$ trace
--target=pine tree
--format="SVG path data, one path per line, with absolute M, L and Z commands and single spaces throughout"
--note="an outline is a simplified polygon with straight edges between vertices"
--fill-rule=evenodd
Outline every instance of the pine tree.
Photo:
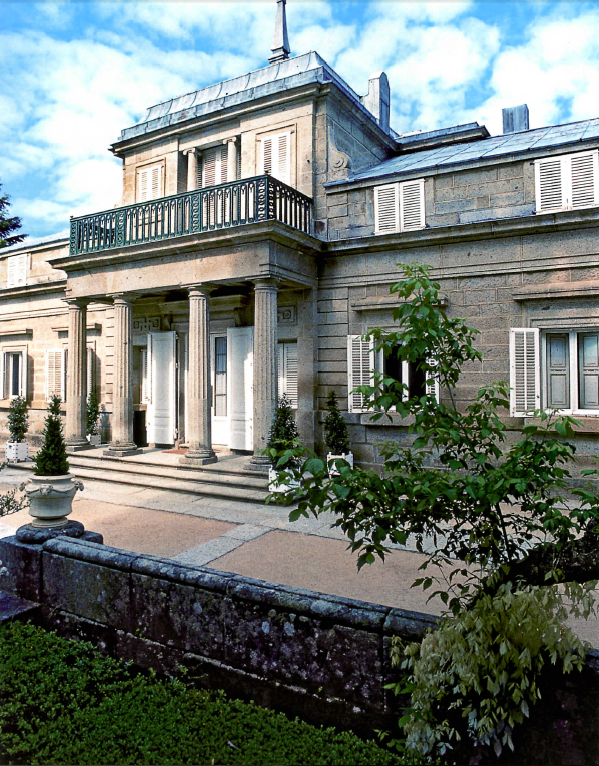
M 335 392 L 331 391 L 327 400 L 327 404 L 328 414 L 324 422 L 324 432 L 326 444 L 332 454 L 335 455 L 347 454 L 350 450 L 349 436 L 347 426 L 340 413 L 337 402 L 337 396 Z
M 18 217 L 8 217 L 9 199 L 9 195 L 1 195 L 2 184 L 0 181 L 0 249 L 6 247 L 22 242 L 27 235 L 23 234 L 13 234 L 21 228 L 21 219 Z
M 297 445 L 299 434 L 295 421 L 290 403 L 285 394 L 279 399 L 279 404 L 276 409 L 272 425 L 269 434 L 267 449 L 279 452 L 292 448 Z M 272 462 L 274 468 L 277 464 L 277 459 L 272 456 Z
M 49 402 L 48 413 L 45 420 L 44 445 L 35 458 L 36 467 L 35 474 L 39 476 L 55 476 L 68 474 L 69 468 L 67 457 L 66 446 L 63 435 L 60 414 L 61 398 L 55 394 Z
M 10 442 L 17 443 L 24 441 L 28 428 L 28 424 L 27 403 L 24 397 L 19 396 L 11 399 L 10 404 L 8 418 L 8 429 L 10 433 Z

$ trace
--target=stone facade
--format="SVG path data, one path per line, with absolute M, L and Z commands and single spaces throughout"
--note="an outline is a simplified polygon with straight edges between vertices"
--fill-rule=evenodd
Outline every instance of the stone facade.
M 446 295 L 449 315 L 463 317 L 477 330 L 483 362 L 466 368 L 456 399 L 466 406 L 483 383 L 510 378 L 510 327 L 534 331 L 538 357 L 537 404 L 548 406 L 548 343 L 569 342 L 568 405 L 581 421 L 579 440 L 583 464 L 596 455 L 599 408 L 592 405 L 592 387 L 599 389 L 599 373 L 579 366 L 582 344 L 599 340 L 599 257 L 596 244 L 599 225 L 598 120 L 493 137 L 477 123 L 420 134 L 398 135 L 385 124 L 387 89 L 384 73 L 369 81 L 369 96 L 360 98 L 313 52 L 152 107 L 140 124 L 124 130 L 111 149 L 124 162 L 122 207 L 72 221 L 72 239 L 3 251 L 0 260 L 0 306 L 0 352 L 4 371 L 1 413 L 20 384 L 31 406 L 33 441 L 41 428 L 51 373 L 53 391 L 62 386 L 71 447 L 80 447 L 84 436 L 82 402 L 92 384 L 101 396 L 103 437 L 114 454 L 148 443 L 189 446 L 192 460 L 212 460 L 212 444 L 256 453 L 264 446 L 276 398 L 284 389 L 292 395 L 302 441 L 324 453 L 321 428 L 327 394 L 334 389 L 343 405 L 349 396 L 348 339 L 376 326 L 393 326 L 389 288 L 399 278 L 398 262 L 428 263 Z M 368 412 L 346 412 L 356 460 L 371 467 L 379 462 L 377 443 L 387 438 L 406 441 L 408 421 L 372 424 Z M 565 196 L 580 161 L 589 185 L 581 197 L 548 207 L 540 198 L 542 162 L 557 162 Z M 505 415 L 516 436 L 525 419 L 515 408 Z M 404 218 L 409 193 L 419 206 L 417 221 Z M 27 276 L 15 287 L 9 272 L 18 259 Z M 383 192 L 397 204 L 397 222 L 381 201 Z M 25 371 L 17 382 L 14 354 L 23 353 Z M 59 373 L 49 367 L 66 350 Z M 578 374 L 589 390 L 575 388 Z

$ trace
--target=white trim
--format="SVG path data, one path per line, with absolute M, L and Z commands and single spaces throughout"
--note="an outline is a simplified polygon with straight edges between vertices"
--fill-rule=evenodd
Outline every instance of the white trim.
M 599 205 L 599 150 L 594 150 L 564 155 L 545 157 L 535 161 L 535 191 L 536 213 L 541 214 L 553 213 L 563 210 L 585 209 Z M 580 180 L 579 188 L 575 190 L 573 181 L 575 172 Z M 583 164 L 588 156 L 590 160 L 585 169 Z M 576 193 L 581 197 L 582 201 L 575 201 Z M 580 167 L 573 171 L 573 162 Z
M 425 199 L 424 190 L 425 178 L 382 185 L 374 187 L 374 214 L 375 234 L 379 234 L 417 230 L 426 227 L 425 214 Z
M 559 327 L 540 330 L 540 368 L 541 390 L 543 408 L 547 408 L 548 395 L 547 388 L 547 345 L 546 341 L 547 335 L 558 334 L 568 334 L 569 346 L 570 399 L 571 407 L 558 410 L 560 414 L 587 417 L 599 417 L 599 409 L 581 408 L 577 406 L 580 397 L 579 380 L 578 334 L 598 332 L 599 328 L 587 325 L 586 327 L 566 328 Z
M 510 414 L 515 417 L 522 417 L 531 416 L 535 410 L 540 409 L 540 373 L 539 330 L 535 328 L 510 328 L 509 348 L 510 362 Z

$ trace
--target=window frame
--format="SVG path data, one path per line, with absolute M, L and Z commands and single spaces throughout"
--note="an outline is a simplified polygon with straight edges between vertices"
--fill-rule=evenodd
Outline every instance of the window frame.
M 49 366 L 49 356 L 51 353 L 60 354 L 61 358 L 61 362 L 60 397 L 62 402 L 66 402 L 66 376 L 67 354 L 67 349 L 63 347 L 64 348 L 56 348 L 46 349 L 45 354 L 45 399 L 49 402 L 53 394 L 58 392 L 50 391 L 49 374 L 48 376 Z
M 585 417 L 599 417 L 599 405 L 595 408 L 580 408 L 580 379 L 579 336 L 591 333 L 599 332 L 599 327 L 579 327 L 575 328 L 550 328 L 540 331 L 540 345 L 541 367 L 540 372 L 541 402 L 544 410 L 556 410 L 565 415 Z M 568 350 L 569 388 L 570 406 L 563 408 L 548 407 L 548 375 L 547 352 L 547 337 L 551 335 L 568 335 Z
M 277 399 L 280 399 L 283 394 L 286 394 L 292 409 L 299 409 L 299 371 L 298 348 L 297 341 L 278 341 Z M 295 384 L 291 386 L 291 395 L 290 393 L 287 379 L 288 375 L 288 368 L 290 363 L 295 362 Z M 295 351 L 295 359 L 293 356 L 292 351 Z M 295 387 L 295 393 L 292 392 Z
M 27 344 L 23 345 L 7 345 L 2 347 L 0 360 L 1 370 L 2 396 L 3 400 L 9 401 L 19 396 L 27 398 L 27 364 L 28 360 L 27 349 Z M 9 393 L 9 384 L 7 378 L 7 360 L 9 356 L 19 356 L 20 360 L 19 367 L 19 386 L 18 384 L 19 392 L 15 394 Z
M 412 231 L 418 231 L 426 228 L 425 189 L 425 177 L 401 182 L 396 182 L 389 184 L 384 184 L 374 187 L 374 234 L 379 235 L 391 233 L 402 233 Z M 393 200 L 395 221 L 397 225 L 393 228 L 389 227 L 381 227 L 381 214 L 379 200 L 381 192 L 387 192 L 393 190 Z M 412 187 L 416 187 L 419 199 L 420 211 L 419 225 L 406 225 L 405 207 L 406 203 L 405 199 L 407 191 Z
M 277 156 L 277 165 L 279 164 L 279 141 L 282 137 L 286 137 L 287 141 L 287 160 L 285 177 L 280 177 L 278 167 L 276 172 L 270 172 L 269 175 L 287 186 L 293 186 L 295 181 L 294 165 L 295 161 L 295 155 L 293 137 L 295 134 L 295 129 L 291 127 L 259 136 L 258 161 L 257 163 L 258 169 L 257 175 L 265 175 L 265 150 L 266 142 L 271 141 L 272 149 L 273 165 L 274 167 L 274 157 Z M 276 152 L 275 149 L 275 141 L 276 143 Z
M 551 214 L 558 212 L 585 209 L 599 206 L 599 149 L 583 151 L 560 155 L 552 155 L 534 160 L 535 190 L 535 210 L 537 215 Z M 573 205 L 573 185 L 572 160 L 582 158 L 589 155 L 592 159 L 594 201 L 589 204 Z M 544 164 L 560 162 L 560 191 L 562 204 L 558 207 L 542 208 L 541 179 L 541 169 Z
M 165 160 L 158 162 L 153 162 L 136 168 L 136 203 L 148 203 L 161 198 L 165 197 Z M 146 173 L 150 174 L 157 167 L 159 172 L 158 189 L 158 194 L 155 196 L 148 196 L 142 200 L 142 174 Z M 151 181 L 149 185 L 151 186 Z

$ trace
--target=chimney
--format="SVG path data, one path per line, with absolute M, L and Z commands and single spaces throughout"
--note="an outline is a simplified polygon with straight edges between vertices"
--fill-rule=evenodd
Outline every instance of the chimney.
M 523 104 L 515 107 L 505 108 L 502 110 L 503 122 L 503 134 L 509 134 L 529 130 L 529 112 L 527 104 Z
M 383 71 L 372 75 L 369 79 L 368 86 L 368 94 L 360 98 L 363 105 L 376 119 L 380 127 L 388 134 L 390 130 L 390 88 L 387 76 Z

